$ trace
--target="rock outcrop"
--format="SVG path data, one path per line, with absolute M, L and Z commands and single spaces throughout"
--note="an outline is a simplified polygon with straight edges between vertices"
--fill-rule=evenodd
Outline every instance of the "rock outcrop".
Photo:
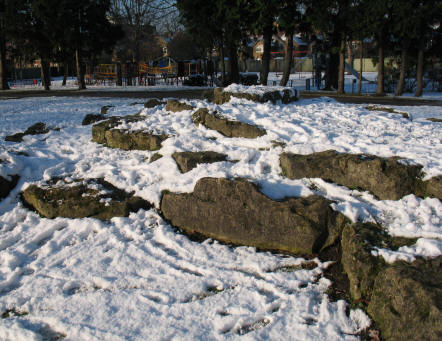
M 82 122 L 82 125 L 89 125 L 97 122 L 103 120 L 107 119 L 106 118 L 104 115 L 98 114 L 87 114 L 84 118 Z
M 176 112 L 180 112 L 186 110 L 190 110 L 194 109 L 194 107 L 188 104 L 181 102 L 177 100 L 168 100 L 166 104 L 165 108 L 167 111 Z
M 123 117 L 113 117 L 103 122 L 98 123 L 92 127 L 92 141 L 102 144 L 112 148 L 117 148 L 125 150 L 157 150 L 161 148 L 161 143 L 169 136 L 165 135 L 158 135 L 143 131 L 130 131 L 123 129 L 116 129 L 117 126 L 124 122 L 128 123 L 143 120 L 144 118 L 140 116 L 127 116 Z
M 256 138 L 262 136 L 266 134 L 265 130 L 256 126 L 241 122 L 237 121 L 231 121 L 213 114 L 210 114 L 208 109 L 204 108 L 199 108 L 192 116 L 193 121 L 196 125 L 203 124 L 206 128 L 218 131 L 218 132 L 227 137 L 233 137 Z
M 319 196 L 312 196 L 305 198 L 290 198 L 283 201 L 274 201 L 262 194 L 253 183 L 243 180 L 234 180 L 210 178 L 203 178 L 198 181 L 192 194 L 184 194 L 164 193 L 161 202 L 161 209 L 163 216 L 175 226 L 191 234 L 195 234 L 229 243 L 252 246 L 263 249 L 288 251 L 299 254 L 313 254 L 334 243 L 338 239 L 347 220 L 343 215 L 331 209 L 329 200 Z
M 27 128 L 24 132 L 11 135 L 5 137 L 5 141 L 14 142 L 21 142 L 23 141 L 23 137 L 29 135 L 37 135 L 44 134 L 48 133 L 51 130 L 45 126 L 47 125 L 41 122 L 39 122 Z
M 23 193 L 22 197 L 25 205 L 34 209 L 41 215 L 48 218 L 62 217 L 71 218 L 78 218 L 91 217 L 103 220 L 107 220 L 113 217 L 123 217 L 128 216 L 130 212 L 136 211 L 140 209 L 148 209 L 152 206 L 143 199 L 132 194 L 119 189 L 102 179 L 79 180 L 72 183 L 67 183 L 62 180 L 55 179 L 45 186 L 41 187 L 34 185 L 29 186 Z
M 111 108 L 116 107 L 113 105 L 108 105 L 101 107 L 100 114 L 102 115 L 106 115 Z
M 410 118 L 408 114 L 409 113 L 398 111 L 392 108 L 386 107 L 381 107 L 373 105 L 370 105 L 366 107 L 365 108 L 370 111 L 376 111 L 387 112 L 389 113 L 402 115 L 402 117 L 408 119 Z
M 148 101 L 144 103 L 144 107 L 147 108 L 153 108 L 164 103 L 157 99 L 149 99 Z
M 177 152 L 172 155 L 178 166 L 181 172 L 184 173 L 188 172 L 194 168 L 199 164 L 204 163 L 211 163 L 225 161 L 227 157 L 227 155 L 211 151 L 206 151 L 204 152 Z
M 397 200 L 406 195 L 414 193 L 418 195 L 431 195 L 431 190 L 427 193 L 427 184 L 422 181 L 422 166 L 418 165 L 408 165 L 400 161 L 399 157 L 383 158 L 371 155 L 338 153 L 332 150 L 306 155 L 301 155 L 289 153 L 283 153 L 280 157 L 280 164 L 284 175 L 290 179 L 313 178 L 321 178 L 328 181 L 354 189 L 360 189 L 369 191 L 382 200 Z
M 0 200 L 8 196 L 10 192 L 14 189 L 17 184 L 19 179 L 19 175 L 9 175 L 8 177 L 4 177 L 0 176 Z
M 281 101 L 284 105 L 298 100 L 297 94 L 296 90 L 289 89 L 285 89 L 280 91 L 269 91 L 262 94 L 242 92 L 228 92 L 221 88 L 215 88 L 213 95 L 213 99 L 214 103 L 219 104 L 223 104 L 229 101 L 233 97 L 245 99 L 261 103 L 270 102 L 275 103 Z

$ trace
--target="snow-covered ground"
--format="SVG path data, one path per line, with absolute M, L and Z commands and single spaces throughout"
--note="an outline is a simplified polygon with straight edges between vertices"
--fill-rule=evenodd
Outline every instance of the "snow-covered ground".
M 396 201 L 379 201 L 368 193 L 355 191 L 316 179 L 290 180 L 280 176 L 279 155 L 282 151 L 306 154 L 331 149 L 345 152 L 404 157 L 423 165 L 427 178 L 442 174 L 442 137 L 440 123 L 426 121 L 427 117 L 442 118 L 442 107 L 401 107 L 397 110 L 408 112 L 411 120 L 404 119 L 401 115 L 368 111 L 361 105 L 341 104 L 328 98 L 304 100 L 288 105 L 257 104 L 246 100 L 234 99 L 221 106 L 198 100 L 185 101 L 195 107 L 207 107 L 226 117 L 258 125 L 267 130 L 267 134 L 257 139 L 227 138 L 203 127 L 196 127 L 191 120 L 192 111 L 169 113 L 161 106 L 145 110 L 142 105 L 130 105 L 135 99 L 75 98 L 47 97 L 0 101 L 0 157 L 8 162 L 0 164 L 0 176 L 19 172 L 22 178 L 9 196 L 0 202 L 0 313 L 11 310 L 24 315 L 0 319 L 0 340 L 36 340 L 50 336 L 65 335 L 67 340 L 354 340 L 358 332 L 369 324 L 366 314 L 353 309 L 347 317 L 345 301 L 330 302 L 326 293 L 330 281 L 320 275 L 328 264 L 317 261 L 317 267 L 310 270 L 301 268 L 303 259 L 256 251 L 248 247 L 231 247 L 209 240 L 199 244 L 176 232 L 154 210 L 134 212 L 128 218 L 115 218 L 108 222 L 91 219 L 46 219 L 23 207 L 19 198 L 20 192 L 31 183 L 39 183 L 56 176 L 75 178 L 103 177 L 116 186 L 135 193 L 158 206 L 162 189 L 190 193 L 198 179 L 206 176 L 247 178 L 261 185 L 262 191 L 271 198 L 320 194 L 335 201 L 333 208 L 342 212 L 354 221 L 377 221 L 393 235 L 419 238 L 416 244 L 396 251 L 382 249 L 377 251 L 389 261 L 400 259 L 412 260 L 415 256 L 433 257 L 442 254 L 442 203 L 437 199 L 423 199 L 410 195 Z M 115 105 L 109 111 L 110 115 L 133 115 L 142 109 L 146 119 L 123 127 L 130 129 L 145 129 L 170 135 L 159 152 L 164 157 L 152 163 L 147 162 L 154 152 L 110 149 L 91 141 L 91 127 L 80 125 L 85 114 L 98 113 L 102 105 Z M 202 165 L 182 175 L 170 155 L 177 151 L 206 151 L 222 152 L 238 163 L 224 162 Z M 25 137 L 23 143 L 4 142 L 4 136 L 24 130 L 38 121 L 61 129 L 47 134 Z M 275 146 L 274 141 L 284 142 L 286 147 Z

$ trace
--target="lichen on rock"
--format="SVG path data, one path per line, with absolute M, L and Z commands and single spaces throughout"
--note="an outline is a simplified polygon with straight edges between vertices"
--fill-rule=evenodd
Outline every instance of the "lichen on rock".
M 208 163 L 221 162 L 227 160 L 227 155 L 211 151 L 206 151 L 202 152 L 177 152 L 171 155 L 176 162 L 181 172 L 184 173 L 188 172 L 194 168 L 199 164 L 204 163 Z

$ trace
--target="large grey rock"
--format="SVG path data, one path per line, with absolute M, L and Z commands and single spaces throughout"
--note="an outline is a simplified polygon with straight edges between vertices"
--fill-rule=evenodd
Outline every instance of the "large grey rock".
M 14 189 L 17 184 L 19 179 L 19 175 L 9 175 L 7 178 L 0 176 L 0 199 L 2 199 L 8 196 L 10 192 Z
M 151 207 L 149 203 L 141 198 L 119 189 L 102 179 L 90 179 L 86 181 L 79 180 L 73 183 L 66 183 L 62 180 L 55 180 L 43 187 L 33 185 L 29 186 L 23 193 L 23 202 L 34 209 L 43 216 L 49 218 L 61 217 L 76 218 L 90 217 L 107 220 L 117 216 L 121 217 L 128 216 L 130 212 L 136 211 L 142 208 L 147 209 Z
M 27 135 L 36 135 L 45 134 L 49 132 L 51 130 L 46 127 L 46 124 L 42 123 L 43 122 L 39 122 L 27 128 L 24 132 L 11 135 L 5 137 L 5 141 L 14 142 L 21 142 L 23 141 L 23 137 Z
M 208 109 L 204 108 L 199 108 L 192 116 L 193 122 L 197 125 L 201 124 L 210 129 L 216 130 L 223 135 L 229 137 L 233 137 L 256 138 L 262 136 L 266 134 L 265 130 L 256 126 L 241 122 L 237 121 L 231 121 L 216 115 L 210 114 Z
M 164 193 L 161 202 L 161 209 L 163 216 L 175 226 L 191 234 L 195 234 L 229 243 L 252 246 L 263 249 L 280 250 L 301 254 L 313 254 L 336 242 L 347 220 L 343 215 L 332 210 L 330 206 L 331 201 L 319 196 L 312 196 L 305 198 L 290 198 L 283 201 L 274 201 L 262 194 L 253 183 L 243 180 L 230 180 L 222 178 L 203 178 L 198 181 L 192 194 L 184 194 Z
M 168 100 L 165 108 L 167 111 L 178 112 L 186 110 L 191 110 L 195 108 L 190 105 L 176 100 Z
M 161 143 L 169 136 L 165 135 L 158 135 L 143 131 L 130 131 L 122 129 L 114 129 L 123 122 L 135 122 L 145 119 L 140 116 L 126 116 L 124 117 L 112 117 L 108 120 L 95 124 L 92 128 L 92 141 L 102 144 L 112 148 L 117 148 L 125 150 L 157 150 L 161 148 Z
M 378 327 L 384 340 L 442 340 L 442 255 L 432 260 L 419 259 L 412 263 L 397 262 L 387 267 L 378 274 L 374 283 L 373 293 L 368 307 L 368 311 Z
M 227 155 L 211 151 L 206 151 L 204 152 L 177 152 L 172 155 L 178 166 L 181 172 L 184 173 L 188 172 L 194 168 L 199 164 L 204 163 L 211 163 L 225 161 L 227 157 Z
M 422 166 L 418 165 L 409 165 L 399 162 L 399 158 L 394 157 L 390 158 L 383 158 L 371 155 L 338 153 L 332 150 L 306 155 L 301 155 L 289 153 L 283 153 L 280 157 L 280 164 L 284 175 L 290 179 L 311 178 L 321 178 L 328 181 L 354 189 L 360 189 L 369 191 L 382 200 L 397 200 L 408 194 L 425 192 L 423 189 L 424 185 L 421 179 L 422 175 Z
M 268 102 L 276 103 L 278 101 L 282 101 L 283 104 L 287 104 L 298 100 L 296 90 L 287 89 L 280 91 L 269 91 L 262 94 L 255 94 L 243 92 L 227 92 L 222 89 L 224 88 L 216 88 L 213 93 L 213 102 L 217 104 L 222 104 L 228 102 L 233 97 L 247 99 L 252 101 L 261 103 Z

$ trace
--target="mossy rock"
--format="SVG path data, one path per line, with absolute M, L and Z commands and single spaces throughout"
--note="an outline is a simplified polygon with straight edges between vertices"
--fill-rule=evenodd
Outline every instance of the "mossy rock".
M 438 118 L 427 118 L 427 120 L 432 122 L 437 123 L 442 122 L 442 119 Z
M 157 150 L 161 148 L 161 143 L 169 136 L 165 135 L 158 135 L 143 131 L 130 131 L 123 129 L 116 129 L 117 126 L 124 122 L 128 122 L 129 123 L 144 120 L 144 118 L 140 116 L 126 116 L 124 117 L 112 117 L 108 120 L 95 124 L 92 128 L 92 141 L 105 145 L 111 148 L 117 148 L 125 150 Z
M 232 97 L 245 99 L 260 103 L 270 102 L 275 103 L 281 100 L 283 104 L 287 104 L 298 100 L 297 93 L 293 93 L 291 90 L 287 89 L 280 91 L 269 91 L 262 94 L 257 94 L 242 92 L 237 92 L 233 93 L 231 92 L 227 92 L 222 88 L 216 88 L 213 93 L 213 102 L 217 104 L 223 104 L 229 102 Z
M 441 269 L 442 255 L 432 260 L 419 259 L 410 264 L 402 261 L 394 263 L 381 271 L 375 279 L 372 297 L 367 310 L 378 327 L 384 340 L 442 340 L 442 273 Z
M 148 101 L 144 103 L 144 107 L 147 108 L 153 108 L 155 107 L 163 104 L 164 103 L 157 99 L 149 99 Z
M 149 161 L 149 163 L 152 163 L 162 158 L 164 156 L 158 153 L 154 153 L 151 157 Z
M 434 197 L 440 199 L 438 200 L 442 200 L 442 175 L 441 175 L 429 179 L 429 180 L 424 181 L 423 184 L 424 193 L 421 193 L 417 192 L 417 196 L 418 195 L 425 197 L 427 196 L 430 197 Z
M 270 250 L 286 251 L 299 254 L 314 254 L 335 243 L 339 237 L 343 227 L 348 221 L 343 215 L 331 209 L 330 205 L 331 201 L 319 196 L 312 196 L 305 198 L 291 198 L 281 201 L 275 201 L 262 194 L 254 184 L 244 180 L 230 180 L 222 178 L 203 178 L 198 181 L 192 194 L 179 194 L 164 192 L 161 201 L 161 210 L 164 217 L 173 225 L 192 235 L 198 235 L 238 245 L 245 245 Z
M 44 134 L 48 133 L 51 130 L 47 128 L 45 123 L 39 122 L 27 128 L 24 132 L 11 135 L 5 137 L 5 141 L 14 142 L 21 142 L 23 141 L 23 137 L 29 135 L 37 135 Z
M 84 118 L 82 122 L 82 125 L 89 125 L 105 119 L 107 118 L 103 115 L 99 114 L 87 114 Z
M 165 108 L 167 111 L 176 112 L 180 112 L 186 110 L 190 110 L 194 109 L 194 107 L 188 104 L 175 100 L 168 100 Z
M 181 172 L 184 173 L 188 172 L 194 168 L 199 164 L 204 163 L 208 163 L 221 162 L 227 160 L 227 155 L 211 151 L 206 151 L 202 152 L 177 152 L 172 155 L 173 158 L 176 162 Z
M 262 136 L 266 134 L 265 130 L 256 126 L 241 122 L 237 121 L 231 121 L 225 118 L 220 117 L 216 115 L 210 114 L 208 109 L 204 108 L 199 108 L 192 116 L 193 121 L 196 125 L 203 124 L 206 128 L 215 130 L 227 137 L 233 137 L 256 138 Z
M 138 211 L 140 209 L 148 209 L 153 206 L 143 199 L 132 194 L 119 189 L 102 179 L 79 180 L 72 183 L 65 183 L 63 180 L 55 179 L 49 182 L 47 186 L 41 187 L 34 185 L 29 186 L 23 193 L 22 198 L 25 205 L 36 210 L 42 216 L 48 218 L 64 217 L 69 218 L 78 218 L 91 217 L 106 220 L 116 217 L 126 217 L 132 212 Z
M 15 174 L 16 175 L 9 175 L 8 178 L 3 178 L 5 177 L 0 176 L 0 199 L 2 199 L 8 196 L 10 192 L 14 189 L 17 184 L 19 179 L 19 175 Z
M 369 191 L 382 200 L 397 200 L 408 194 L 425 192 L 425 186 L 422 180 L 422 166 L 418 165 L 407 165 L 401 162 L 399 158 L 395 157 L 389 158 L 383 158 L 372 155 L 339 153 L 330 149 L 329 151 L 320 152 L 307 155 L 303 155 L 288 153 L 284 153 L 280 155 L 280 164 L 284 175 L 290 179 L 313 178 L 321 178 L 328 181 L 354 189 L 358 189 Z
M 101 107 L 100 114 L 102 115 L 106 115 L 111 108 L 116 107 L 113 105 L 108 105 Z

